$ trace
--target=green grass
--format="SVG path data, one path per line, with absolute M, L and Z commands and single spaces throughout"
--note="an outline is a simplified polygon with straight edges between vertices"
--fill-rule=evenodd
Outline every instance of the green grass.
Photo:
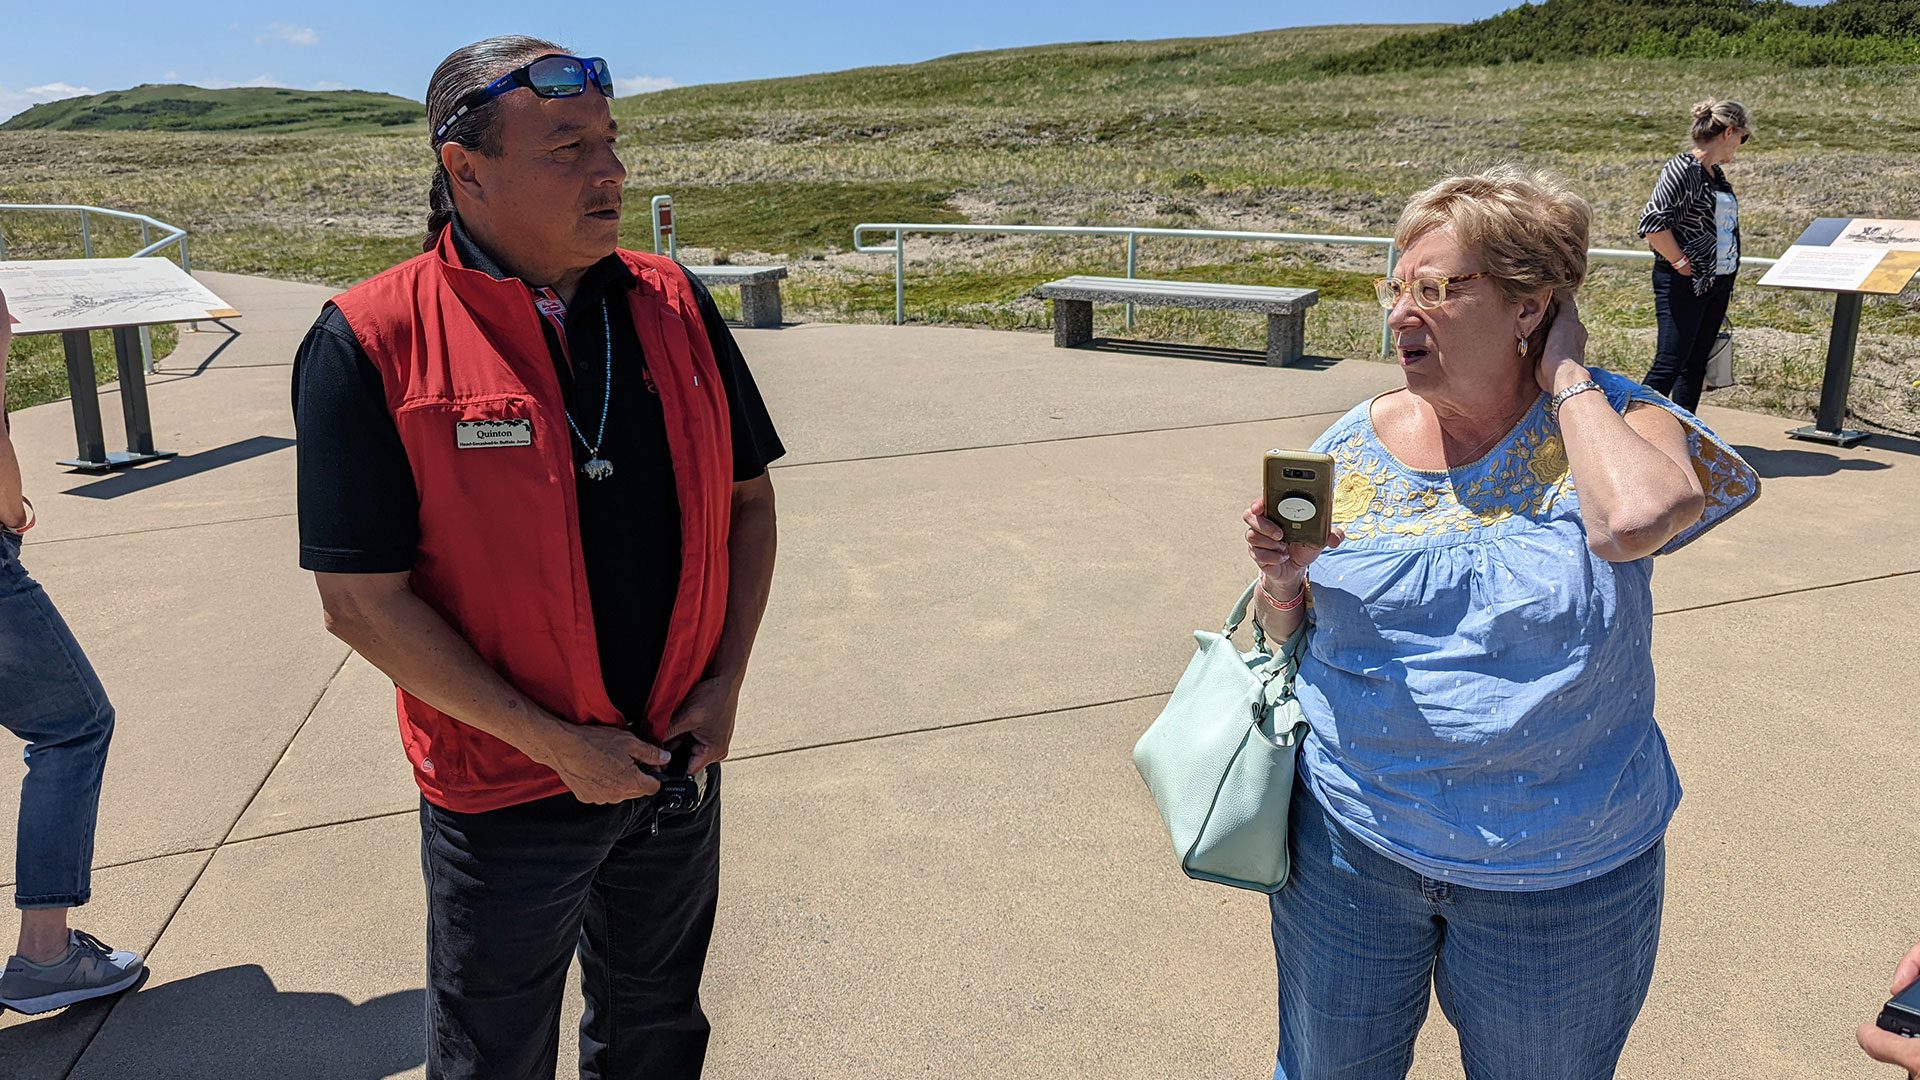
M 0 131 L 54 130 L 61 131 L 346 131 L 395 128 L 423 124 L 425 112 L 422 104 L 390 94 L 357 91 L 306 91 L 252 87 L 214 90 L 176 84 L 146 84 L 127 90 L 80 96 L 34 106 L 0 124 Z
M 646 201 L 656 192 L 675 195 L 681 258 L 790 261 L 785 305 L 790 318 L 885 322 L 893 316 L 892 256 L 851 253 L 851 225 L 864 221 L 1125 225 L 1386 235 L 1410 196 L 1443 176 L 1508 160 L 1557 172 L 1594 205 L 1594 246 L 1640 248 L 1632 229 L 1661 163 L 1685 141 L 1690 103 L 1709 94 L 1742 100 L 1754 113 L 1758 134 L 1729 171 L 1740 192 L 1746 251 L 1777 254 L 1815 217 L 1848 214 L 1920 219 L 1920 67 L 1881 63 L 1811 69 L 1767 56 L 1589 56 L 1551 63 L 1420 66 L 1358 75 L 1320 70 L 1327 59 L 1421 38 L 1431 27 L 1320 27 L 1213 39 L 1056 45 L 953 56 L 919 64 L 669 91 L 615 101 L 629 177 L 624 242 L 650 248 Z M 423 131 L 293 133 L 0 131 L 0 201 L 79 202 L 138 209 L 189 229 L 194 265 L 345 286 L 418 251 L 432 160 Z M 1029 328 L 1045 326 L 1045 305 L 1024 296 L 1033 283 L 1070 272 L 1123 273 L 1121 240 L 916 236 L 908 239 L 907 312 L 914 321 Z M 1308 319 L 1309 349 L 1327 355 L 1366 356 L 1377 350 L 1379 323 L 1365 280 L 1382 272 L 1379 250 L 1143 240 L 1139 274 L 1318 286 L 1324 298 Z M 1816 387 L 1831 299 L 1756 288 L 1750 275 L 1735 294 L 1743 388 L 1713 400 L 1793 412 Z M 1653 318 L 1644 265 L 1599 264 L 1582 299 L 1599 362 L 1632 373 L 1650 357 Z M 1920 293 L 1867 302 L 1857 385 L 1909 386 L 1920 373 Z M 1132 336 L 1258 348 L 1260 319 L 1144 309 Z M 53 250 L 73 224 L 0 216 L 15 256 Z M 1100 309 L 1102 333 L 1116 332 L 1119 308 Z M 1858 0 L 1835 0 L 1833 12 L 1860 15 Z
M 722 256 L 729 247 L 800 256 L 850 249 L 853 225 L 866 220 L 948 223 L 965 221 L 947 205 L 952 189 L 924 182 L 806 182 L 750 181 L 741 183 L 676 187 L 672 194 L 677 220 L 693 220 L 703 238 L 724 237 L 727 243 L 719 249 Z M 636 198 L 622 218 L 623 243 L 631 247 L 651 248 L 651 224 L 645 202 Z
M 63 342 L 61 335 L 35 335 L 14 339 L 7 364 L 6 405 L 8 412 L 64 398 L 69 394 Z M 111 331 L 96 331 L 91 334 L 96 383 L 103 385 L 118 379 L 117 366 Z M 156 360 L 170 354 L 178 342 L 179 329 L 171 324 L 150 328 L 151 345 Z
M 1473 23 L 1388 39 L 1365 49 L 1318 58 L 1315 67 L 1329 73 L 1362 74 L 1477 65 L 1561 61 L 1569 57 L 1628 56 L 1653 59 L 1739 59 L 1799 66 L 1822 66 L 1920 63 L 1920 7 L 1907 0 L 1831 0 L 1818 7 L 1799 7 L 1776 0 L 1545 0 L 1520 6 Z

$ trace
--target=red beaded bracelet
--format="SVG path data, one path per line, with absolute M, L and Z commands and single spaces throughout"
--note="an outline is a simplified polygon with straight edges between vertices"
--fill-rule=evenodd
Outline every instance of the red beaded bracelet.
M 1273 597 L 1266 587 L 1263 576 L 1260 585 L 1260 593 L 1274 611 L 1288 611 L 1299 607 L 1305 600 L 1307 593 L 1307 584 L 1303 579 L 1299 592 L 1290 600 L 1282 602 Z

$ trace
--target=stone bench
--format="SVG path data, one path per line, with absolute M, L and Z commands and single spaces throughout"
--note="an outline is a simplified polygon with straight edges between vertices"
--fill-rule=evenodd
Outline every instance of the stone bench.
M 739 286 L 741 290 L 741 322 L 748 327 L 764 328 L 782 326 L 782 304 L 779 281 L 788 277 L 788 268 L 784 266 L 690 266 L 685 268 L 708 286 Z
M 1072 276 L 1036 286 L 1033 295 L 1053 301 L 1054 344 L 1058 347 L 1073 347 L 1093 340 L 1093 303 L 1119 303 L 1261 313 L 1268 315 L 1267 365 L 1294 365 L 1303 358 L 1306 309 L 1318 303 L 1318 290 L 1263 286 L 1083 276 Z

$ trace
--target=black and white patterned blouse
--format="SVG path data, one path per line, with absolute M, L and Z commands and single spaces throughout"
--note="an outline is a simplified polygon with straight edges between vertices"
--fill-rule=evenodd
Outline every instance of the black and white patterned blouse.
M 1692 278 L 1695 295 L 1703 295 L 1712 288 L 1716 275 L 1735 273 L 1738 268 L 1739 235 L 1737 221 L 1733 226 L 1733 264 L 1724 268 L 1717 266 L 1716 192 L 1734 193 L 1719 165 L 1707 170 L 1692 153 L 1682 152 L 1666 162 L 1636 230 L 1641 237 L 1660 231 L 1671 231 L 1693 270 Z

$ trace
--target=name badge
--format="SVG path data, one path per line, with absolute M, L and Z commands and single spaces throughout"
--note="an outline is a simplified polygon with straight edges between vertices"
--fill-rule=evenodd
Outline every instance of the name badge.
M 530 419 L 508 419 L 502 420 L 462 421 L 456 422 L 456 444 L 459 449 L 498 447 L 523 447 L 532 445 L 532 428 Z

